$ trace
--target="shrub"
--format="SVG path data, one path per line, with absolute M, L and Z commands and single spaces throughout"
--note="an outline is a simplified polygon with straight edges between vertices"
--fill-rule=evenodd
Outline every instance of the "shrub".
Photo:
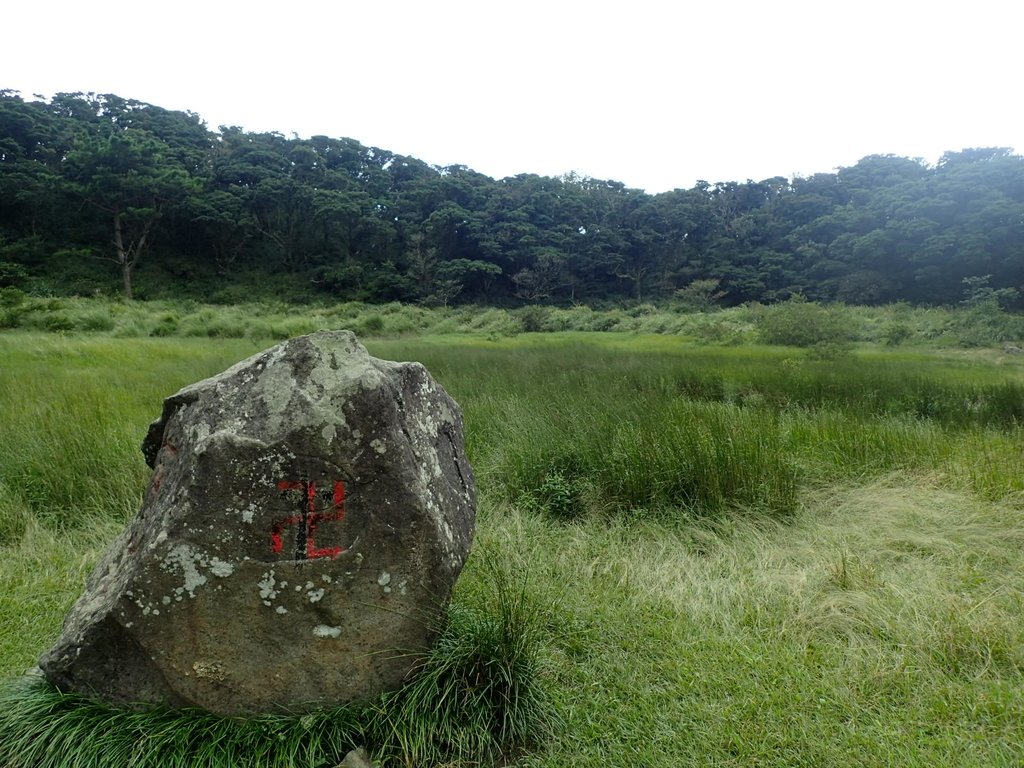
M 794 298 L 786 302 L 763 308 L 757 321 L 758 338 L 762 343 L 806 348 L 821 344 L 836 344 L 850 340 L 850 335 L 846 319 L 839 308 L 827 308 L 800 298 Z
M 689 323 L 685 331 L 692 335 L 697 343 L 721 345 L 734 345 L 742 342 L 745 329 L 734 320 L 730 320 L 722 317 L 722 313 L 711 315 L 697 315 L 695 320 Z
M 354 325 L 353 330 L 359 335 L 370 335 L 382 333 L 385 329 L 385 320 L 381 315 L 374 313 L 366 316 L 359 321 Z
M 1024 336 L 1024 317 L 1006 312 L 994 300 L 976 304 L 955 313 L 950 324 L 950 330 L 959 345 L 970 348 L 992 346 L 1004 342 L 1017 340 Z
M 71 331 L 75 329 L 75 324 L 72 318 L 66 312 L 54 312 L 43 315 L 40 321 L 44 330 L 55 332 L 60 332 Z
M 552 313 L 551 308 L 540 306 L 532 305 L 523 308 L 516 313 L 516 315 L 522 323 L 522 331 L 530 333 L 541 332 L 545 330 Z
M 673 295 L 682 310 L 705 312 L 718 308 L 720 302 L 725 296 L 727 292 L 718 290 L 720 281 L 716 279 L 703 279 L 693 281 L 686 286 L 675 291 Z
M 104 332 L 112 330 L 115 325 L 114 321 L 110 313 L 101 306 L 80 314 L 75 323 L 78 329 L 91 332 Z
M 11 286 L 24 282 L 28 277 L 28 272 L 21 264 L 9 261 L 0 261 L 0 286 Z
M 12 328 L 17 327 L 25 305 L 26 294 L 18 288 L 10 287 L 0 288 L 0 328 Z
M 890 346 L 898 346 L 909 339 L 913 335 L 913 331 L 905 322 L 896 321 L 887 325 L 883 331 L 882 337 L 886 344 Z
M 14 287 L 5 287 L 0 290 L 0 307 L 10 309 L 21 306 L 25 302 L 26 294 L 21 290 Z
M 547 515 L 558 520 L 569 521 L 579 518 L 587 511 L 582 492 L 583 486 L 580 479 L 560 469 L 553 469 L 544 475 L 537 486 L 524 492 L 518 501 L 524 508 Z
M 173 336 L 179 329 L 179 320 L 176 314 L 172 313 L 163 313 L 157 317 L 156 322 L 150 331 L 149 335 L 158 337 Z
M 523 323 L 519 316 L 511 314 L 505 309 L 472 307 L 460 310 L 459 314 L 460 326 L 459 331 L 485 332 L 495 339 L 506 336 L 514 336 L 523 331 Z

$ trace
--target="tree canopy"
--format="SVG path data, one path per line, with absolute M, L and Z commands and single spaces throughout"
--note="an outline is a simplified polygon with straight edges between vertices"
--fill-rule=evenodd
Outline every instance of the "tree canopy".
M 869 155 L 850 167 L 806 177 L 710 182 L 654 195 L 611 181 L 570 174 L 557 178 L 526 174 L 496 180 L 460 165 L 439 167 L 347 138 L 282 136 L 226 126 L 211 131 L 198 116 L 108 94 L 63 93 L 29 101 L 13 91 L 0 91 L 0 284 L 55 294 L 121 290 L 128 296 L 184 295 L 217 300 L 258 296 L 491 304 L 644 301 L 683 296 L 688 302 L 770 302 L 798 295 L 825 302 L 950 304 L 963 300 L 965 279 L 986 278 L 985 285 L 1007 298 L 1024 284 L 1024 158 L 1007 148 L 974 148 L 948 152 L 934 165 L 894 155 Z

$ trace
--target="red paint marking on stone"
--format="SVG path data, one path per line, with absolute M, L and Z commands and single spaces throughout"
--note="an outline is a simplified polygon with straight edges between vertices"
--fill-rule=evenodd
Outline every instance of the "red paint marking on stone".
M 335 558 L 345 551 L 342 546 L 324 547 L 317 547 L 315 540 L 316 527 L 320 521 L 338 521 L 344 518 L 345 485 L 343 481 L 335 480 L 333 486 L 331 510 L 327 512 L 318 512 L 317 507 L 317 490 L 315 482 L 281 481 L 277 483 L 277 489 L 284 492 L 305 490 L 305 508 L 301 514 L 290 516 L 277 521 L 273 524 L 271 532 L 271 545 L 273 553 L 278 554 L 283 550 L 283 532 L 286 527 L 295 525 L 300 527 L 296 552 L 297 558 L 314 559 L 325 557 Z
M 317 524 L 322 520 L 331 521 L 341 521 L 345 515 L 344 505 L 345 495 L 345 487 L 342 481 L 335 480 L 333 485 L 332 504 L 331 511 L 324 513 L 315 512 L 315 488 L 311 483 L 310 498 L 310 516 L 308 521 L 307 540 L 307 558 L 312 559 L 323 557 L 337 558 L 345 549 L 339 546 L 319 548 L 315 546 L 314 536 Z

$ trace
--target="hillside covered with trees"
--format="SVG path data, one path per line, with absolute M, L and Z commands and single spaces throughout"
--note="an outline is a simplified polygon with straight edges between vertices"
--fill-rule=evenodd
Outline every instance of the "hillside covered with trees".
M 58 94 L 47 100 L 25 100 L 15 91 L 0 91 L 0 284 L 38 293 L 69 294 L 122 293 L 141 297 L 186 296 L 221 302 L 260 297 L 494 304 L 649 301 L 690 289 L 726 304 L 776 301 L 798 294 L 813 300 L 869 304 L 905 301 L 917 304 L 953 304 L 963 299 L 965 287 L 983 285 L 1010 300 L 1024 284 L 1024 158 L 1005 147 L 948 152 L 933 166 L 905 157 L 874 154 L 834 173 L 741 182 L 698 182 L 693 188 L 652 195 L 614 181 L 568 175 L 557 179 L 528 174 L 496 180 L 460 165 L 439 167 L 346 138 L 302 138 L 223 127 L 214 132 L 194 113 L 173 111 L 114 95 Z

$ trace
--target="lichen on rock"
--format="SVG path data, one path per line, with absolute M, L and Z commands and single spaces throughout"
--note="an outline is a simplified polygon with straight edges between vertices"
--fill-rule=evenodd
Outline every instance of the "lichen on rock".
M 371 357 L 352 333 L 323 332 L 290 340 L 168 397 L 142 448 L 153 471 L 140 513 L 108 549 L 67 618 L 62 636 L 39 662 L 47 678 L 61 689 L 94 695 L 119 704 L 152 703 L 195 706 L 222 713 L 296 711 L 368 697 L 400 685 L 430 642 L 433 615 L 444 606 L 469 552 L 476 514 L 473 475 L 464 453 L 461 410 L 420 364 L 388 362 Z

